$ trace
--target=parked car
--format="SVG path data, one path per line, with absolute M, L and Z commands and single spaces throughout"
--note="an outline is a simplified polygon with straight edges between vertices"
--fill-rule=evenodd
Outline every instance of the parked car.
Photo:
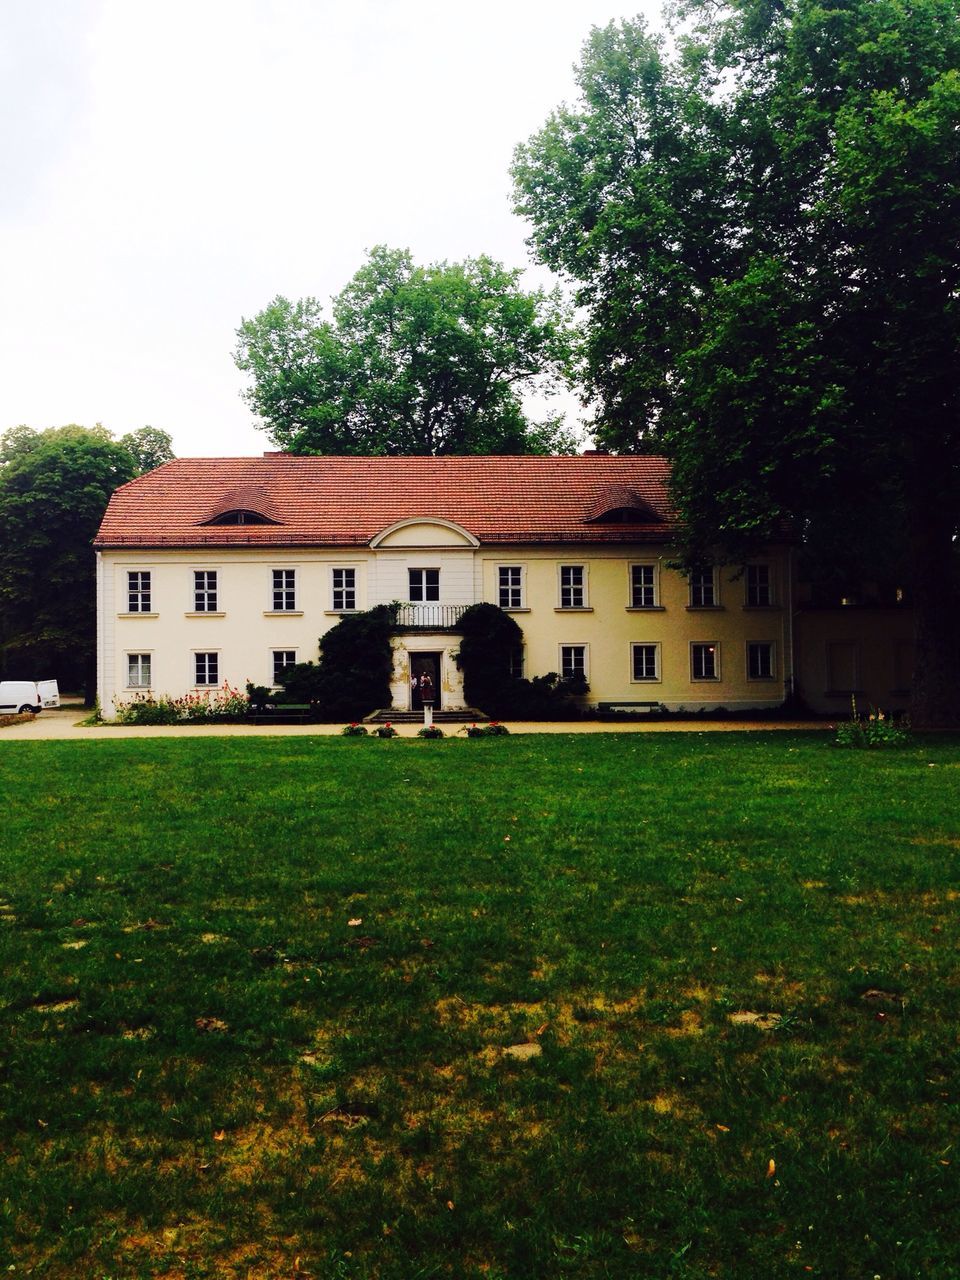
M 35 715 L 45 708 L 57 708 L 61 704 L 57 680 L 28 681 L 8 680 L 0 682 L 0 714 L 13 714 L 29 712 Z

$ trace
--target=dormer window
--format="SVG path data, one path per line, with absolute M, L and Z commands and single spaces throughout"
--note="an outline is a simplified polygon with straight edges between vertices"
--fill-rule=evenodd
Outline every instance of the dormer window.
M 216 504 L 207 509 L 207 513 L 198 523 L 202 525 L 230 526 L 253 525 L 273 525 L 282 523 L 278 508 L 264 486 L 253 483 L 243 483 L 223 492 Z
M 615 507 L 594 518 L 593 523 L 606 525 L 617 524 L 634 524 L 649 523 L 655 518 L 646 510 L 635 507 Z
M 606 485 L 601 490 L 596 500 L 586 514 L 585 522 L 605 525 L 618 524 L 641 524 L 662 523 L 663 517 L 644 496 L 632 488 L 621 485 Z
M 239 509 L 220 514 L 205 523 L 218 526 L 231 525 L 264 525 L 277 523 L 258 512 L 246 509 Z

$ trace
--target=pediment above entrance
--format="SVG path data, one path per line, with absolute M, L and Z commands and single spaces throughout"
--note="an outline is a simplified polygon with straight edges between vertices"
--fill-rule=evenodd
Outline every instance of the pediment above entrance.
M 477 548 L 480 542 L 473 534 L 455 522 L 435 517 L 418 517 L 401 520 L 380 531 L 370 541 L 371 548 L 400 548 L 409 547 L 422 548 L 426 547 Z

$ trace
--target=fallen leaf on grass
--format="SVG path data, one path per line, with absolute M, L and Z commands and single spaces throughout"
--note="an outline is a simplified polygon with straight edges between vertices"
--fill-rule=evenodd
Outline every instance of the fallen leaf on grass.
M 225 1130 L 221 1129 L 213 1134 L 213 1140 L 216 1142 L 221 1142 L 225 1141 Z
M 768 1163 L 766 1177 L 770 1178 L 774 1176 L 776 1172 L 776 1165 L 774 1160 L 772 1157 Z
M 219 1018 L 213 1017 L 198 1017 L 195 1021 L 195 1025 L 198 1031 L 205 1033 L 221 1033 L 228 1031 L 228 1024 Z
M 717 1130 L 725 1133 L 730 1131 L 729 1127 L 725 1125 L 717 1123 L 716 1126 Z
M 363 922 L 362 918 L 358 917 L 356 918 L 352 918 L 348 920 L 348 927 L 352 927 L 351 928 L 360 926 Z

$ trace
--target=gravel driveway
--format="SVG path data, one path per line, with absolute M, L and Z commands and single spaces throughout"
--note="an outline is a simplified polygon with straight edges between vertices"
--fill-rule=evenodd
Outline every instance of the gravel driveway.
M 100 726 L 84 728 L 80 723 L 87 713 L 80 707 L 67 707 L 54 711 L 43 711 L 34 721 L 0 729 L 0 743 L 10 741 L 62 740 L 85 741 L 100 739 L 225 736 L 338 736 L 342 728 L 342 724 L 258 725 Z M 701 732 L 708 731 L 733 732 L 783 730 L 823 731 L 833 729 L 833 725 L 825 722 L 737 721 L 728 720 L 714 722 L 692 721 L 621 722 L 508 722 L 511 733 L 567 734 L 572 733 Z M 396 727 L 399 737 L 415 737 L 420 725 L 399 723 Z M 443 725 L 445 736 L 457 736 L 458 725 Z

